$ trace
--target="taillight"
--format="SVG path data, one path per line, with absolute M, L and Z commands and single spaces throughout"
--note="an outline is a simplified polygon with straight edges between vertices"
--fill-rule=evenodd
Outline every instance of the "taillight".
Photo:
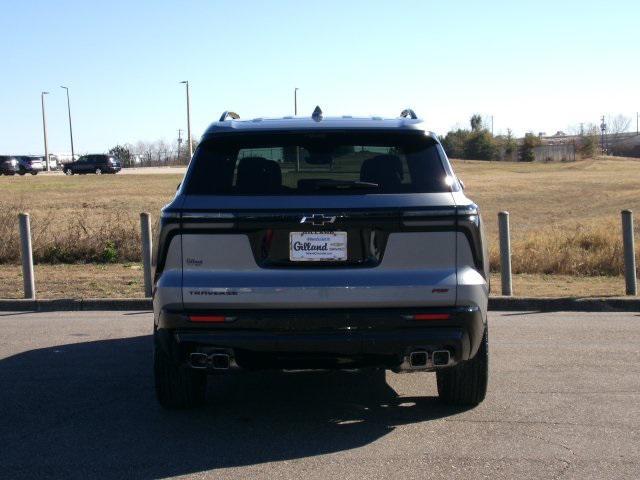
M 466 223 L 474 226 L 478 229 L 480 220 L 478 207 L 474 204 L 469 204 L 471 205 L 459 206 L 457 208 L 457 213 L 459 224 L 463 225 Z
M 421 313 L 417 314 L 414 314 L 413 317 L 414 320 L 426 321 L 433 320 L 446 320 L 450 319 L 450 314 L 448 313 Z
M 403 212 L 402 217 L 403 225 L 410 227 L 431 227 L 435 226 L 444 227 L 449 227 L 453 228 L 455 225 L 455 217 L 456 211 L 455 207 L 434 207 L 436 208 L 411 210 Z
M 189 315 L 189 319 L 191 322 L 206 323 L 224 323 L 227 319 L 227 317 L 223 315 L 216 315 L 198 314 Z

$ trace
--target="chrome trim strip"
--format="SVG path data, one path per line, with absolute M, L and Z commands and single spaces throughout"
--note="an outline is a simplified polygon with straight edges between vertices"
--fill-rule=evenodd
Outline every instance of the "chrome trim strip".
M 231 213 L 213 212 L 182 212 L 182 219 L 186 220 L 197 219 L 234 219 L 235 215 Z

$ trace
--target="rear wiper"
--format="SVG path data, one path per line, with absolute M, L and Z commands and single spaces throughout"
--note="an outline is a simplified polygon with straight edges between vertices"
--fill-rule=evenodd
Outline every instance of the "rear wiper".
M 330 181 L 323 181 L 318 183 L 313 187 L 317 190 L 332 189 L 346 190 L 347 189 L 379 189 L 379 184 L 371 182 L 357 181 L 352 181 L 332 180 Z

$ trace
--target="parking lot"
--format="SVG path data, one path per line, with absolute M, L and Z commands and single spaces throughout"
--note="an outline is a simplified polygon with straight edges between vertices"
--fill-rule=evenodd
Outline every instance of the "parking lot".
M 18 313 L 0 312 L 0 477 L 7 478 L 65 477 L 154 478 L 182 475 L 195 478 L 313 478 L 322 479 L 403 478 L 640 478 L 640 313 L 490 313 L 491 377 L 487 400 L 477 408 L 465 411 L 445 407 L 438 404 L 433 374 L 327 373 L 248 374 L 212 379 L 208 406 L 188 413 L 161 411 L 154 399 L 151 372 L 151 312 L 94 312 Z

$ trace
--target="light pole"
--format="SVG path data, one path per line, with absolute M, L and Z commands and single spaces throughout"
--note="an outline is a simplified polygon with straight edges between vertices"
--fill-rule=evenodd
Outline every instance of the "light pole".
M 47 171 L 50 171 L 49 162 L 48 150 L 47 137 L 46 122 L 45 109 L 44 96 L 50 93 L 42 91 L 41 95 L 42 116 L 43 124 L 44 146 L 45 154 L 45 159 Z
M 68 114 L 70 137 L 71 148 L 72 160 L 73 161 L 75 160 L 74 151 L 73 135 L 72 130 L 72 124 L 70 108 L 69 91 L 68 87 L 64 86 L 61 86 L 61 88 L 65 89 L 67 98 Z
M 193 156 L 193 154 L 190 125 L 190 112 L 189 81 L 182 81 L 179 83 L 185 84 L 186 88 L 186 96 L 187 118 L 187 139 L 189 147 L 189 159 Z
M 300 170 L 300 151 L 299 146 L 296 146 L 296 171 L 299 172 Z M 300 88 L 296 87 L 294 89 L 294 116 L 297 116 L 297 92 Z

